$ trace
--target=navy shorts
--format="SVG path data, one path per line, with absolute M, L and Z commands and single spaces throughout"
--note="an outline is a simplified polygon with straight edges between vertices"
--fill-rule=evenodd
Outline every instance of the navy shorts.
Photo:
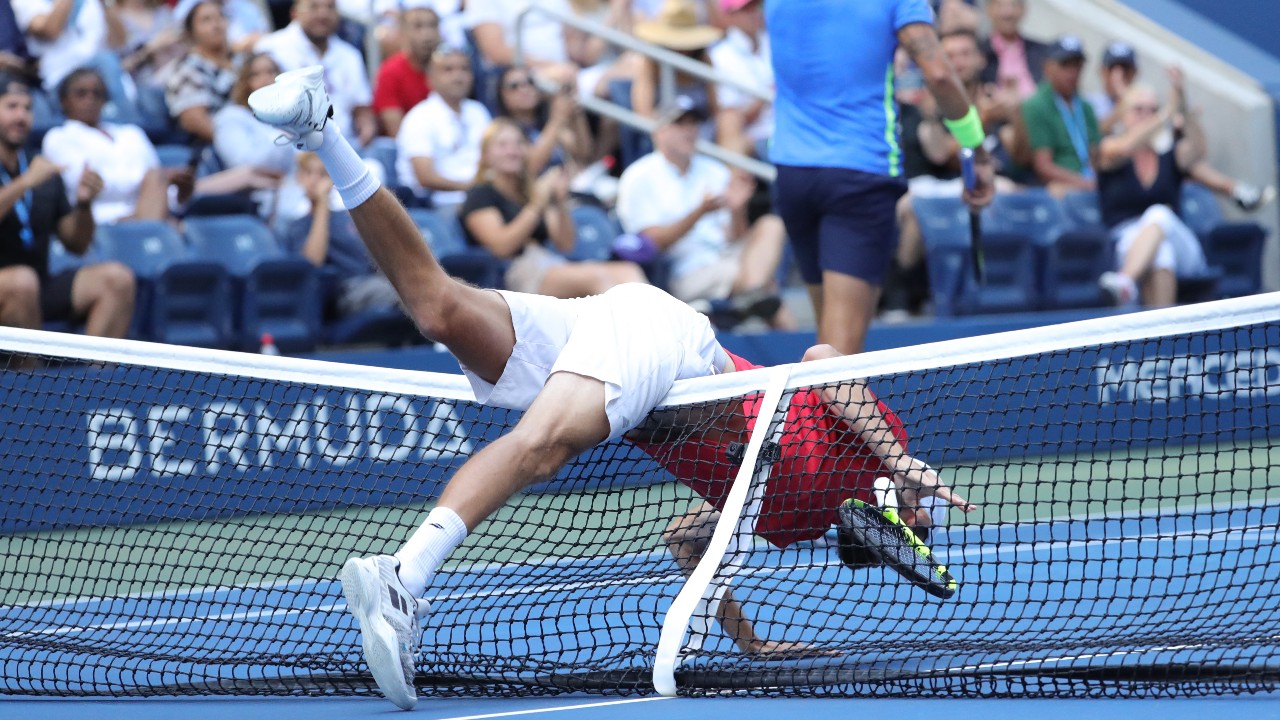
M 809 167 L 778 165 L 774 188 L 775 210 L 785 223 L 799 271 L 806 284 L 820 284 L 823 271 L 832 271 L 860 278 L 875 286 L 881 285 L 897 243 L 896 204 L 908 188 L 904 180 L 845 168 Z
M 41 284 L 40 291 L 40 301 L 43 320 L 57 322 L 75 320 L 72 299 L 72 291 L 74 280 L 78 270 L 71 269 L 45 279 Z

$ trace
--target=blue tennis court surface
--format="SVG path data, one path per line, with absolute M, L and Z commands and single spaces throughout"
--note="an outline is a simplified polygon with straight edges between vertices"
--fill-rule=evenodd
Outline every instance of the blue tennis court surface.
M 1092 668 L 1152 663 L 1250 663 L 1250 656 L 1280 656 L 1280 627 L 1256 623 L 1259 617 L 1274 618 L 1273 597 L 1256 591 L 1277 581 L 1275 545 L 1280 528 L 1280 503 L 1251 506 L 954 528 L 934 546 L 963 583 L 953 602 L 921 602 L 921 592 L 876 569 L 855 577 L 837 563 L 800 562 L 790 554 L 822 552 L 825 548 L 751 553 L 735 587 L 741 587 L 767 627 L 770 607 L 781 607 L 794 586 L 840 589 L 840 593 L 805 592 L 811 614 L 834 613 L 834 602 L 844 617 L 882 617 L 888 608 L 911 608 L 915 625 L 985 645 L 981 662 L 938 656 L 905 661 L 891 654 L 860 653 L 856 666 L 869 672 L 928 671 L 954 680 L 958 694 L 974 676 L 1087 664 Z M 27 649 L 2 658 L 10 678 L 26 674 L 34 688 L 72 692 L 93 682 L 114 687 L 183 686 L 208 678 L 211 689 L 227 678 L 212 679 L 209 669 L 235 658 L 252 639 L 254 651 L 279 658 L 296 674 L 310 656 L 358 662 L 358 649 L 350 641 L 354 627 L 334 579 L 316 579 L 241 588 L 208 587 L 107 599 L 75 599 L 2 608 L 8 639 Z M 442 575 L 434 601 L 468 622 L 451 622 L 448 633 L 428 629 L 424 641 L 429 657 L 467 640 L 467 652 L 519 660 L 557 649 L 533 647 L 535 637 L 580 646 L 579 659 L 603 661 L 590 652 L 647 632 L 643 619 L 663 611 L 683 580 L 663 552 L 588 561 L 610 580 L 564 582 L 558 578 L 568 561 L 456 568 Z M 743 718 L 883 708 L 895 718 L 1026 711 L 1045 719 L 1064 708 L 1105 717 L 1098 709 L 1128 707 L 1124 714 L 1164 718 L 1231 716 L 1280 717 L 1275 694 L 1262 700 L 1241 698 L 1096 703 L 1056 700 L 937 701 L 618 698 L 594 695 L 507 699 L 424 698 L 418 708 L 435 718 L 480 717 L 544 711 L 569 717 L 716 716 L 733 714 Z M 308 719 L 372 715 L 395 710 L 388 702 L 367 698 L 27 700 L 11 696 L 0 704 L 0 717 L 129 716 L 131 720 L 201 713 Z M 145 646 L 179 648 L 186 662 L 130 656 L 90 670 L 86 661 L 127 633 L 146 635 Z M 1033 655 L 1018 650 L 1018 637 L 1053 635 L 1062 649 Z M 851 629 L 820 626 L 803 640 L 839 644 Z M 1214 641 L 1225 629 L 1237 636 L 1242 625 L 1254 630 L 1249 648 Z M 483 640 L 449 635 L 480 623 L 503 633 Z M 530 610 L 525 617 L 509 617 L 510 605 L 495 601 L 514 599 Z M 849 658 L 793 661 L 795 665 L 852 664 Z M 865 593 L 847 587 L 861 577 Z M 43 641 L 56 638 L 62 643 L 55 651 Z

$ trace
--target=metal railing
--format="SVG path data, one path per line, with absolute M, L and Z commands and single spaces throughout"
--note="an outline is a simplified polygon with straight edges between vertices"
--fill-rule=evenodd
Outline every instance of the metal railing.
M 742 83 L 719 72 L 711 66 L 680 54 L 640 40 L 631 35 L 565 11 L 531 2 L 517 15 L 515 31 L 514 65 L 523 65 L 522 29 L 526 18 L 531 13 L 541 13 L 578 30 L 601 38 L 610 44 L 645 55 L 659 64 L 658 106 L 669 101 L 676 95 L 675 75 L 677 70 L 708 82 L 729 86 L 755 97 L 771 102 L 774 94 L 767 89 Z M 699 138 L 696 147 L 697 151 L 770 182 L 776 178 L 776 170 L 773 165 Z M 655 121 L 619 104 L 593 96 L 579 98 L 579 104 L 586 110 L 650 134 L 655 128 Z M 543 86 L 543 90 L 555 90 Z

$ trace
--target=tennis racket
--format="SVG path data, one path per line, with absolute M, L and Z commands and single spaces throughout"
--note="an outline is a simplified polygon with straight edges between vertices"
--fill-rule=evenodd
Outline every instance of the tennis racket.
M 849 499 L 839 507 L 840 524 L 837 531 L 841 561 L 860 560 L 864 566 L 869 558 L 873 563 L 888 565 L 910 582 L 936 597 L 947 600 L 958 590 L 958 582 L 943 565 L 937 562 L 929 548 L 903 523 L 894 509 L 889 507 L 878 509 L 857 499 Z
M 985 261 L 982 243 L 981 222 L 980 210 L 970 208 L 969 213 L 971 263 L 975 281 L 980 285 L 985 284 Z M 970 148 L 962 148 L 960 152 L 961 169 L 965 188 L 971 191 L 975 188 L 977 180 L 974 164 L 974 151 Z

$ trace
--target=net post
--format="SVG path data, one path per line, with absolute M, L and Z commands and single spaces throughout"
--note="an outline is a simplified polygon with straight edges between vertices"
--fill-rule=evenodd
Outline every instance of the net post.
M 656 653 L 653 675 L 654 689 L 663 696 L 674 697 L 677 693 L 675 671 L 694 612 L 701 606 L 706 606 L 709 593 L 714 593 L 718 602 L 723 586 L 712 585 L 732 542 L 736 545 L 743 519 L 751 514 L 743 512 L 750 501 L 751 490 L 764 484 L 753 484 L 757 460 L 773 425 L 772 419 L 782 405 L 792 367 L 783 365 L 773 369 L 770 373 L 760 405 L 761 411 L 749 439 L 742 463 L 726 498 L 722 512 L 711 539 L 699 562 L 672 603 L 665 616 Z M 766 408 L 770 409 L 767 422 L 762 423 Z

